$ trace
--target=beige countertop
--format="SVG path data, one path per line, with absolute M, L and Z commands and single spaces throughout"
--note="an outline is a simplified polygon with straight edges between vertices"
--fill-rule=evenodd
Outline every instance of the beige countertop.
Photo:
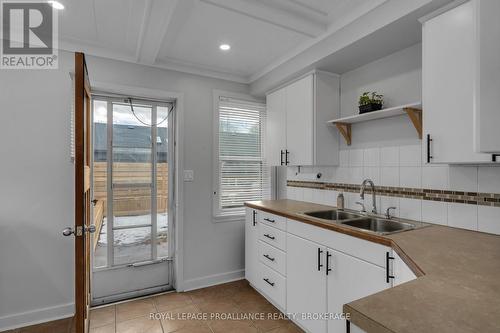
M 307 223 L 392 247 L 402 258 L 419 278 L 414 280 L 344 305 L 344 311 L 351 313 L 351 321 L 368 332 L 423 332 L 427 333 L 462 332 L 500 332 L 500 236 L 434 225 L 414 230 L 383 236 L 368 233 L 306 217 L 301 212 L 328 209 L 333 207 L 290 200 L 251 201 L 245 205 L 253 208 L 266 211 Z

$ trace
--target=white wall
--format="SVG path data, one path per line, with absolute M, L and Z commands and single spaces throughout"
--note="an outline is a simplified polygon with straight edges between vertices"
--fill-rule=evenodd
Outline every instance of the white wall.
M 61 236 L 62 228 L 73 224 L 73 165 L 69 161 L 69 134 L 71 90 L 69 74 L 73 67 L 73 54 L 60 52 L 60 70 L 32 71 L 2 71 L 0 78 L 1 127 L 0 134 L 0 154 L 2 162 L 0 180 L 0 329 L 73 314 L 73 255 L 73 239 Z M 213 89 L 247 93 L 247 85 L 94 57 L 86 57 L 91 81 L 95 81 L 170 91 L 184 94 L 184 128 L 178 129 L 184 133 L 184 168 L 194 170 L 194 182 L 184 183 L 184 281 L 187 289 L 244 275 L 244 222 L 212 223 L 212 121 Z
M 500 166 L 458 166 L 436 165 L 426 166 L 422 159 L 422 146 L 414 128 L 406 116 L 401 116 L 356 124 L 352 128 L 352 145 L 348 146 L 341 139 L 340 162 L 339 167 L 303 167 L 299 175 L 296 168 L 288 167 L 288 179 L 317 181 L 316 173 L 321 172 L 324 176 L 318 181 L 359 184 L 366 178 L 373 179 L 375 185 L 477 192 L 500 193 Z M 421 44 L 413 46 L 341 75 L 341 116 L 353 115 L 357 113 L 357 98 L 363 91 L 376 91 L 385 95 L 386 107 L 421 101 Z M 428 201 L 405 198 L 379 197 L 377 202 L 380 212 L 391 206 L 397 206 L 396 216 L 433 223 L 486 232 L 500 234 L 500 207 Z M 287 187 L 287 198 L 336 205 L 336 191 L 330 191 Z M 354 203 L 360 199 L 358 193 L 345 193 L 347 207 L 354 209 L 360 208 Z M 365 204 L 368 210 L 371 206 L 371 196 L 365 196 Z
M 73 58 L 67 54 L 60 53 L 59 70 L 1 70 L 0 77 L 0 217 L 0 330 L 17 324 L 41 321 L 73 314 L 74 255 L 72 238 L 62 236 L 61 231 L 74 223 L 73 182 L 73 168 L 69 154 L 71 83 L 69 72 L 73 66 Z

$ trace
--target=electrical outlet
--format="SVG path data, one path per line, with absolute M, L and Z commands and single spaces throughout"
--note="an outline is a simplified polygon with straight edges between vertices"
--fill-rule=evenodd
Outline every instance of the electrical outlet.
M 183 177 L 185 182 L 192 182 L 194 179 L 194 171 L 192 170 L 184 170 L 184 174 L 183 174 L 184 176 Z

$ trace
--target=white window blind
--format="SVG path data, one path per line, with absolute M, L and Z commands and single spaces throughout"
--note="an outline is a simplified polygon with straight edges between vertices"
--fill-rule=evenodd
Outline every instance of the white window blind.
M 219 97 L 218 120 L 218 155 L 219 160 L 218 167 L 219 188 L 217 193 L 218 209 L 218 215 L 240 215 L 244 213 L 244 202 L 268 198 L 270 193 L 270 180 L 268 167 L 264 164 L 264 154 L 263 147 L 265 128 L 265 116 L 266 108 L 265 104 L 254 102 L 223 97 Z

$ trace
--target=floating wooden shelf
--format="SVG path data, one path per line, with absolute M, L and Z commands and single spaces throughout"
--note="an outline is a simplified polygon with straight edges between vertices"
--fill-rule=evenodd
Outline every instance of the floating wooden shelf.
M 346 141 L 347 145 L 351 145 L 352 135 L 351 124 L 373 120 L 398 116 L 407 114 L 412 123 L 415 128 L 420 139 L 422 139 L 422 104 L 419 102 L 380 110 L 362 114 L 332 120 L 328 121 L 328 124 L 335 125 Z

